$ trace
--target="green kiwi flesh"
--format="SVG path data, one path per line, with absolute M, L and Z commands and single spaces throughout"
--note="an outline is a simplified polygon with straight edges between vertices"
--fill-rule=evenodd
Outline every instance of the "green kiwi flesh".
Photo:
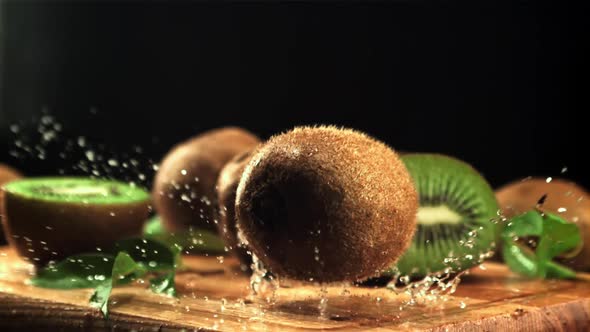
M 167 230 L 174 232 L 186 230 L 192 227 L 217 231 L 216 227 L 218 211 L 217 197 L 215 188 L 218 176 L 225 164 L 238 154 L 251 149 L 259 143 L 259 139 L 254 135 L 243 129 L 234 127 L 227 127 L 207 131 L 174 147 L 162 160 L 155 178 L 152 193 L 155 209 L 161 217 Z
M 280 277 L 319 282 L 357 281 L 378 274 L 392 265 L 409 245 L 414 231 L 418 200 L 412 180 L 404 165 L 393 150 L 384 144 L 362 133 L 353 130 L 323 127 L 301 127 L 273 137 L 257 150 L 246 167 L 238 187 L 236 201 L 237 224 L 248 246 L 271 272 Z
M 59 260 L 76 253 L 91 251 L 110 246 L 122 238 L 140 235 L 143 223 L 149 213 L 150 195 L 143 189 L 118 181 L 70 177 L 50 177 L 46 178 L 28 178 L 11 182 L 2 188 L 5 198 L 3 214 L 5 218 L 4 226 L 8 241 L 22 257 L 40 267 L 52 260 Z
M 406 154 L 401 157 L 414 180 L 420 201 L 417 216 L 417 228 L 411 245 L 396 265 L 402 275 L 421 277 L 430 273 L 446 271 L 449 267 L 454 273 L 466 269 L 480 262 L 480 255 L 488 253 L 494 247 L 498 234 L 498 227 L 495 220 L 499 209 L 492 188 L 480 174 L 465 162 L 444 155 L 415 153 Z

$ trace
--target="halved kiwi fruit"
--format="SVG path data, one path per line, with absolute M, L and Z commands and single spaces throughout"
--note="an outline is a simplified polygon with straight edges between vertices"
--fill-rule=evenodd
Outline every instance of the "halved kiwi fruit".
M 420 278 L 432 272 L 440 272 L 450 268 L 455 272 L 466 269 L 478 263 L 481 255 L 493 248 L 498 235 L 498 229 L 496 221 L 498 206 L 492 188 L 480 174 L 465 162 L 443 155 L 414 153 L 401 156 L 415 183 L 420 201 L 417 216 L 417 229 L 410 247 L 397 263 L 397 267 L 402 274 Z
M 13 168 L 3 164 L 0 164 L 0 187 L 5 184 L 9 182 L 17 179 L 22 177 L 21 173 Z M 0 191 L 0 244 L 4 244 L 5 240 L 2 226 L 3 220 L 2 212 L 3 210 L 2 206 L 4 201 L 2 191 Z
M 51 260 L 59 260 L 76 253 L 94 251 L 98 248 L 109 248 L 116 240 L 141 234 L 142 225 L 149 212 L 150 195 L 145 190 L 128 184 L 116 181 L 85 178 L 55 177 L 31 178 L 13 181 L 3 187 L 5 202 L 3 213 L 6 219 L 4 225 L 8 241 L 17 251 L 19 255 L 39 266 L 43 266 Z
M 176 146 L 167 154 L 161 163 L 155 178 L 152 194 L 155 207 L 162 219 L 167 230 L 175 232 L 185 230 L 192 226 L 204 229 L 217 230 L 215 221 L 218 213 L 217 198 L 215 188 L 219 173 L 225 164 L 236 155 L 251 149 L 259 143 L 259 138 L 245 130 L 234 127 L 228 127 L 208 131 Z
M 504 216 L 510 218 L 536 208 L 542 211 L 551 212 L 579 226 L 582 239 L 582 245 L 571 252 L 559 258 L 561 262 L 579 271 L 590 271 L 590 194 L 583 188 L 573 182 L 563 179 L 552 179 L 548 181 L 546 178 L 527 178 L 505 185 L 496 191 L 496 195 Z
M 380 273 L 393 264 L 409 245 L 414 231 L 418 200 L 412 180 L 404 165 L 393 150 L 384 144 L 362 133 L 353 130 L 323 127 L 301 127 L 273 137 L 257 150 L 246 167 L 238 187 L 236 201 L 236 219 L 249 247 L 272 273 L 281 277 L 320 282 L 355 281 Z
M 227 248 L 236 255 L 240 262 L 241 271 L 249 271 L 252 260 L 251 255 L 245 245 L 238 241 L 235 208 L 236 196 L 237 188 L 244 170 L 252 155 L 252 151 L 248 151 L 232 159 L 221 171 L 217 184 L 217 189 L 220 213 L 219 216 L 218 231 L 224 241 Z

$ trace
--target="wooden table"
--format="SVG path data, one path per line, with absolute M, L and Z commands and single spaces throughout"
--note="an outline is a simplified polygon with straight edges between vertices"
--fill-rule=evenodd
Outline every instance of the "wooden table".
M 463 280 L 453 295 L 431 304 L 403 305 L 410 297 L 382 288 L 331 286 L 326 289 L 327 305 L 320 316 L 319 302 L 323 295 L 319 287 L 308 285 L 293 285 L 276 290 L 274 303 L 269 303 L 262 297 L 249 296 L 249 278 L 236 272 L 234 259 L 225 258 L 222 263 L 216 257 L 185 257 L 185 262 L 189 269 L 178 274 L 176 282 L 181 296 L 177 299 L 153 294 L 140 285 L 115 288 L 112 298 L 110 319 L 105 321 L 98 311 L 89 307 L 87 303 L 92 290 L 78 290 L 62 291 L 32 287 L 25 283 L 33 268 L 18 259 L 10 249 L 0 248 L 0 331 L 17 330 L 133 330 L 156 331 L 181 330 L 308 331 L 313 330 L 362 331 L 424 330 L 431 331 L 590 331 L 590 284 L 582 281 L 544 281 L 523 279 L 510 273 L 505 266 L 495 263 L 486 263 L 481 267 L 474 268 Z

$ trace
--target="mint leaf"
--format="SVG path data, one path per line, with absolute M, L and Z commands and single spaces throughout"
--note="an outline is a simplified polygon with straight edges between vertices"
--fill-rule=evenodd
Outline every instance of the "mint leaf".
M 91 306 L 97 308 L 103 313 L 104 317 L 108 318 L 108 302 L 113 287 L 129 283 L 149 273 L 158 275 L 150 280 L 152 291 L 169 296 L 176 296 L 176 291 L 174 283 L 175 270 L 180 264 L 180 247 L 167 245 L 151 239 L 128 239 L 126 240 L 118 241 L 111 252 L 117 256 L 104 253 L 83 254 L 72 256 L 56 264 L 42 269 L 31 280 L 32 285 L 40 287 L 60 289 L 95 288 L 89 302 Z
M 35 286 L 44 288 L 63 289 L 67 289 L 90 288 L 98 286 L 111 277 L 112 268 L 114 261 L 114 257 L 107 254 L 82 254 L 72 256 L 54 265 L 51 265 L 37 272 L 36 276 L 31 279 L 30 283 Z
M 549 213 L 544 213 L 534 210 L 512 218 L 502 232 L 503 245 L 502 254 L 505 262 L 512 271 L 529 277 L 546 278 L 574 278 L 577 274 L 572 270 L 553 261 L 554 258 L 574 249 L 582 243 L 579 229 L 575 224 L 570 223 L 556 215 Z M 526 238 L 533 237 L 538 239 L 538 245 L 534 250 L 526 245 L 519 242 L 519 238 Z
M 170 272 L 163 275 L 154 278 L 150 280 L 151 288 L 152 291 L 159 294 L 164 294 L 168 296 L 174 297 L 177 295 L 174 280 L 175 276 L 175 272 Z
M 125 284 L 130 282 L 137 278 L 141 277 L 147 273 L 147 269 L 143 265 L 138 263 L 126 252 L 122 251 L 123 252 L 119 252 L 115 260 L 112 271 L 112 279 L 114 285 L 121 284 Z
M 97 286 L 94 292 L 91 297 L 89 302 L 92 307 L 99 309 L 102 313 L 105 319 L 108 319 L 108 301 L 113 287 L 112 283 L 112 279 L 108 278 L 110 279 L 104 281 L 104 282 Z
M 188 230 L 175 233 L 167 232 L 164 227 L 159 216 L 155 216 L 147 222 L 143 232 L 145 237 L 162 243 L 170 247 L 177 246 L 181 247 L 182 249 L 191 253 L 201 253 L 220 254 L 225 253 L 225 244 L 221 238 L 216 234 L 210 231 L 192 228 Z
M 97 286 L 90 299 L 90 306 L 100 309 L 100 310 L 105 318 L 108 318 L 108 302 L 113 287 L 117 285 L 126 284 L 146 274 L 147 270 L 142 265 L 135 262 L 131 256 L 125 252 L 119 252 L 114 261 L 112 268 L 112 277 Z
M 155 272 L 165 270 L 170 270 L 175 268 L 176 255 L 176 251 L 172 249 L 167 245 L 151 239 L 127 239 L 118 242 L 115 246 L 115 251 L 118 252 L 124 251 L 135 261 L 142 265 L 147 271 Z

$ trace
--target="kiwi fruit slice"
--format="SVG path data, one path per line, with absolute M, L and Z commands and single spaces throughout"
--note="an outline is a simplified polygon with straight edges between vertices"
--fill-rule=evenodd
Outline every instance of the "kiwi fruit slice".
M 422 277 L 430 273 L 442 272 L 449 268 L 456 272 L 466 269 L 480 262 L 480 255 L 489 252 L 494 246 L 498 235 L 497 218 L 498 206 L 492 188 L 478 172 L 465 162 L 444 155 L 415 153 L 401 156 L 415 183 L 419 197 L 416 232 L 411 245 L 397 263 L 397 268 L 401 274 L 413 277 Z
M 249 272 L 252 261 L 251 255 L 245 245 L 238 240 L 237 231 L 235 209 L 236 196 L 237 188 L 244 170 L 252 155 L 252 151 L 248 151 L 237 156 L 228 163 L 222 170 L 219 176 L 217 184 L 217 189 L 219 204 L 219 216 L 218 231 L 224 241 L 227 248 L 239 259 L 241 271 Z
M 582 240 L 582 245 L 558 259 L 564 264 L 578 271 L 590 271 L 590 194 L 585 189 L 573 182 L 563 179 L 553 179 L 549 181 L 545 178 L 526 178 L 506 185 L 496 191 L 496 196 L 504 216 L 510 218 L 536 208 L 540 210 L 553 213 L 577 225 L 580 229 Z
M 246 167 L 239 183 L 236 198 L 236 213 L 238 226 L 248 246 L 270 272 L 281 277 L 318 282 L 355 281 L 374 275 L 391 266 L 410 244 L 414 231 L 418 201 L 413 182 L 404 165 L 393 150 L 384 144 L 360 132 L 332 127 L 300 127 L 273 137 L 257 150 Z
M 9 182 L 22 177 L 21 173 L 9 166 L 0 163 L 0 187 L 5 184 Z M 2 214 L 3 208 L 3 201 L 4 201 L 2 192 L 0 189 L 0 244 L 5 244 L 5 240 L 2 226 L 3 220 Z
M 59 260 L 77 253 L 95 251 L 99 248 L 109 248 L 119 239 L 141 234 L 142 226 L 150 210 L 150 194 L 138 187 L 117 181 L 70 177 L 49 177 L 45 178 L 29 178 L 10 182 L 3 187 L 5 202 L 3 213 L 5 217 L 5 230 L 9 243 L 15 248 L 19 255 L 40 267 L 52 260 Z
M 191 226 L 198 228 L 216 231 L 217 207 L 218 207 L 215 188 L 218 176 L 224 165 L 236 155 L 253 148 L 259 143 L 259 139 L 254 135 L 242 129 L 234 127 L 228 127 L 208 131 L 176 146 L 166 155 L 160 165 L 154 181 L 152 193 L 155 208 L 162 219 L 165 227 L 170 231 L 174 232 L 186 230 Z

